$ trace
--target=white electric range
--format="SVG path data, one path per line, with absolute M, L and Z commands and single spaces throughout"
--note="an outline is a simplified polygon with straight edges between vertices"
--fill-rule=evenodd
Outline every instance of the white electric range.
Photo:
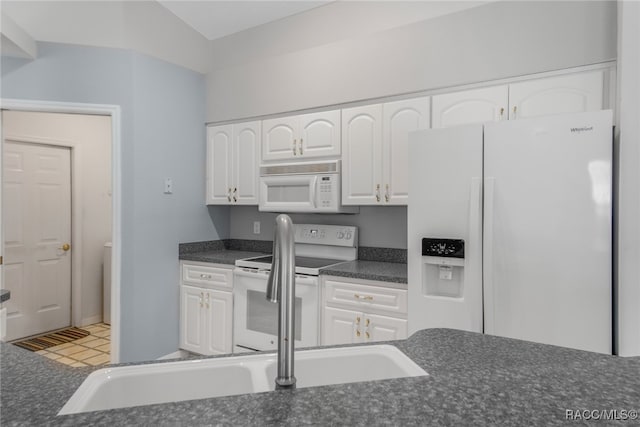
M 319 346 L 319 299 L 320 293 L 318 276 L 320 269 L 343 262 L 357 259 L 358 245 L 357 227 L 347 226 L 304 224 L 295 224 L 295 252 L 296 256 L 295 305 L 295 331 L 296 347 Z M 234 280 L 234 352 L 266 350 L 277 349 L 277 305 L 266 300 L 266 284 L 271 265 L 272 255 L 265 255 L 235 261 Z

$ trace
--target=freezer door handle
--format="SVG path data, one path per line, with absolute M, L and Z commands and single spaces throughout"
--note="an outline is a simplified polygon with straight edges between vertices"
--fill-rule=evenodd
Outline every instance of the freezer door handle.
M 494 197 L 495 177 L 486 177 L 484 181 L 484 231 L 483 264 L 484 314 L 484 332 L 488 334 L 495 334 L 494 305 L 494 274 L 493 270 L 494 262 L 493 258 L 494 212 Z

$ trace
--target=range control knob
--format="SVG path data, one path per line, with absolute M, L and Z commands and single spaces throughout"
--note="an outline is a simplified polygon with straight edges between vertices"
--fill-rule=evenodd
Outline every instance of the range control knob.
M 337 238 L 339 239 L 343 239 L 344 237 L 344 232 L 340 231 L 338 231 L 337 234 Z
M 352 238 L 352 234 L 351 232 L 347 232 L 345 236 L 345 239 L 350 240 Z

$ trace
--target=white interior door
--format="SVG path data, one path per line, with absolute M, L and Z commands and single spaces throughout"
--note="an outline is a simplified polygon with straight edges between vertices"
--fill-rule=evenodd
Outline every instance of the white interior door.
M 71 241 L 71 188 L 70 149 L 66 148 L 6 141 L 4 146 L 3 169 L 3 204 L 5 265 L 3 285 L 11 291 L 11 298 L 7 303 L 7 341 L 69 326 L 71 322 L 71 252 L 69 245 Z

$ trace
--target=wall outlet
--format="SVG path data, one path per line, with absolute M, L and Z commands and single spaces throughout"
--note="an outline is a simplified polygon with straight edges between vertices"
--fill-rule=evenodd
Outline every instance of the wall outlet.
M 261 223 L 258 221 L 254 221 L 253 226 L 253 233 L 256 234 L 260 234 L 260 229 Z
M 171 178 L 165 178 L 164 185 L 164 194 L 172 194 L 173 192 L 172 187 L 173 189 L 172 180 Z

